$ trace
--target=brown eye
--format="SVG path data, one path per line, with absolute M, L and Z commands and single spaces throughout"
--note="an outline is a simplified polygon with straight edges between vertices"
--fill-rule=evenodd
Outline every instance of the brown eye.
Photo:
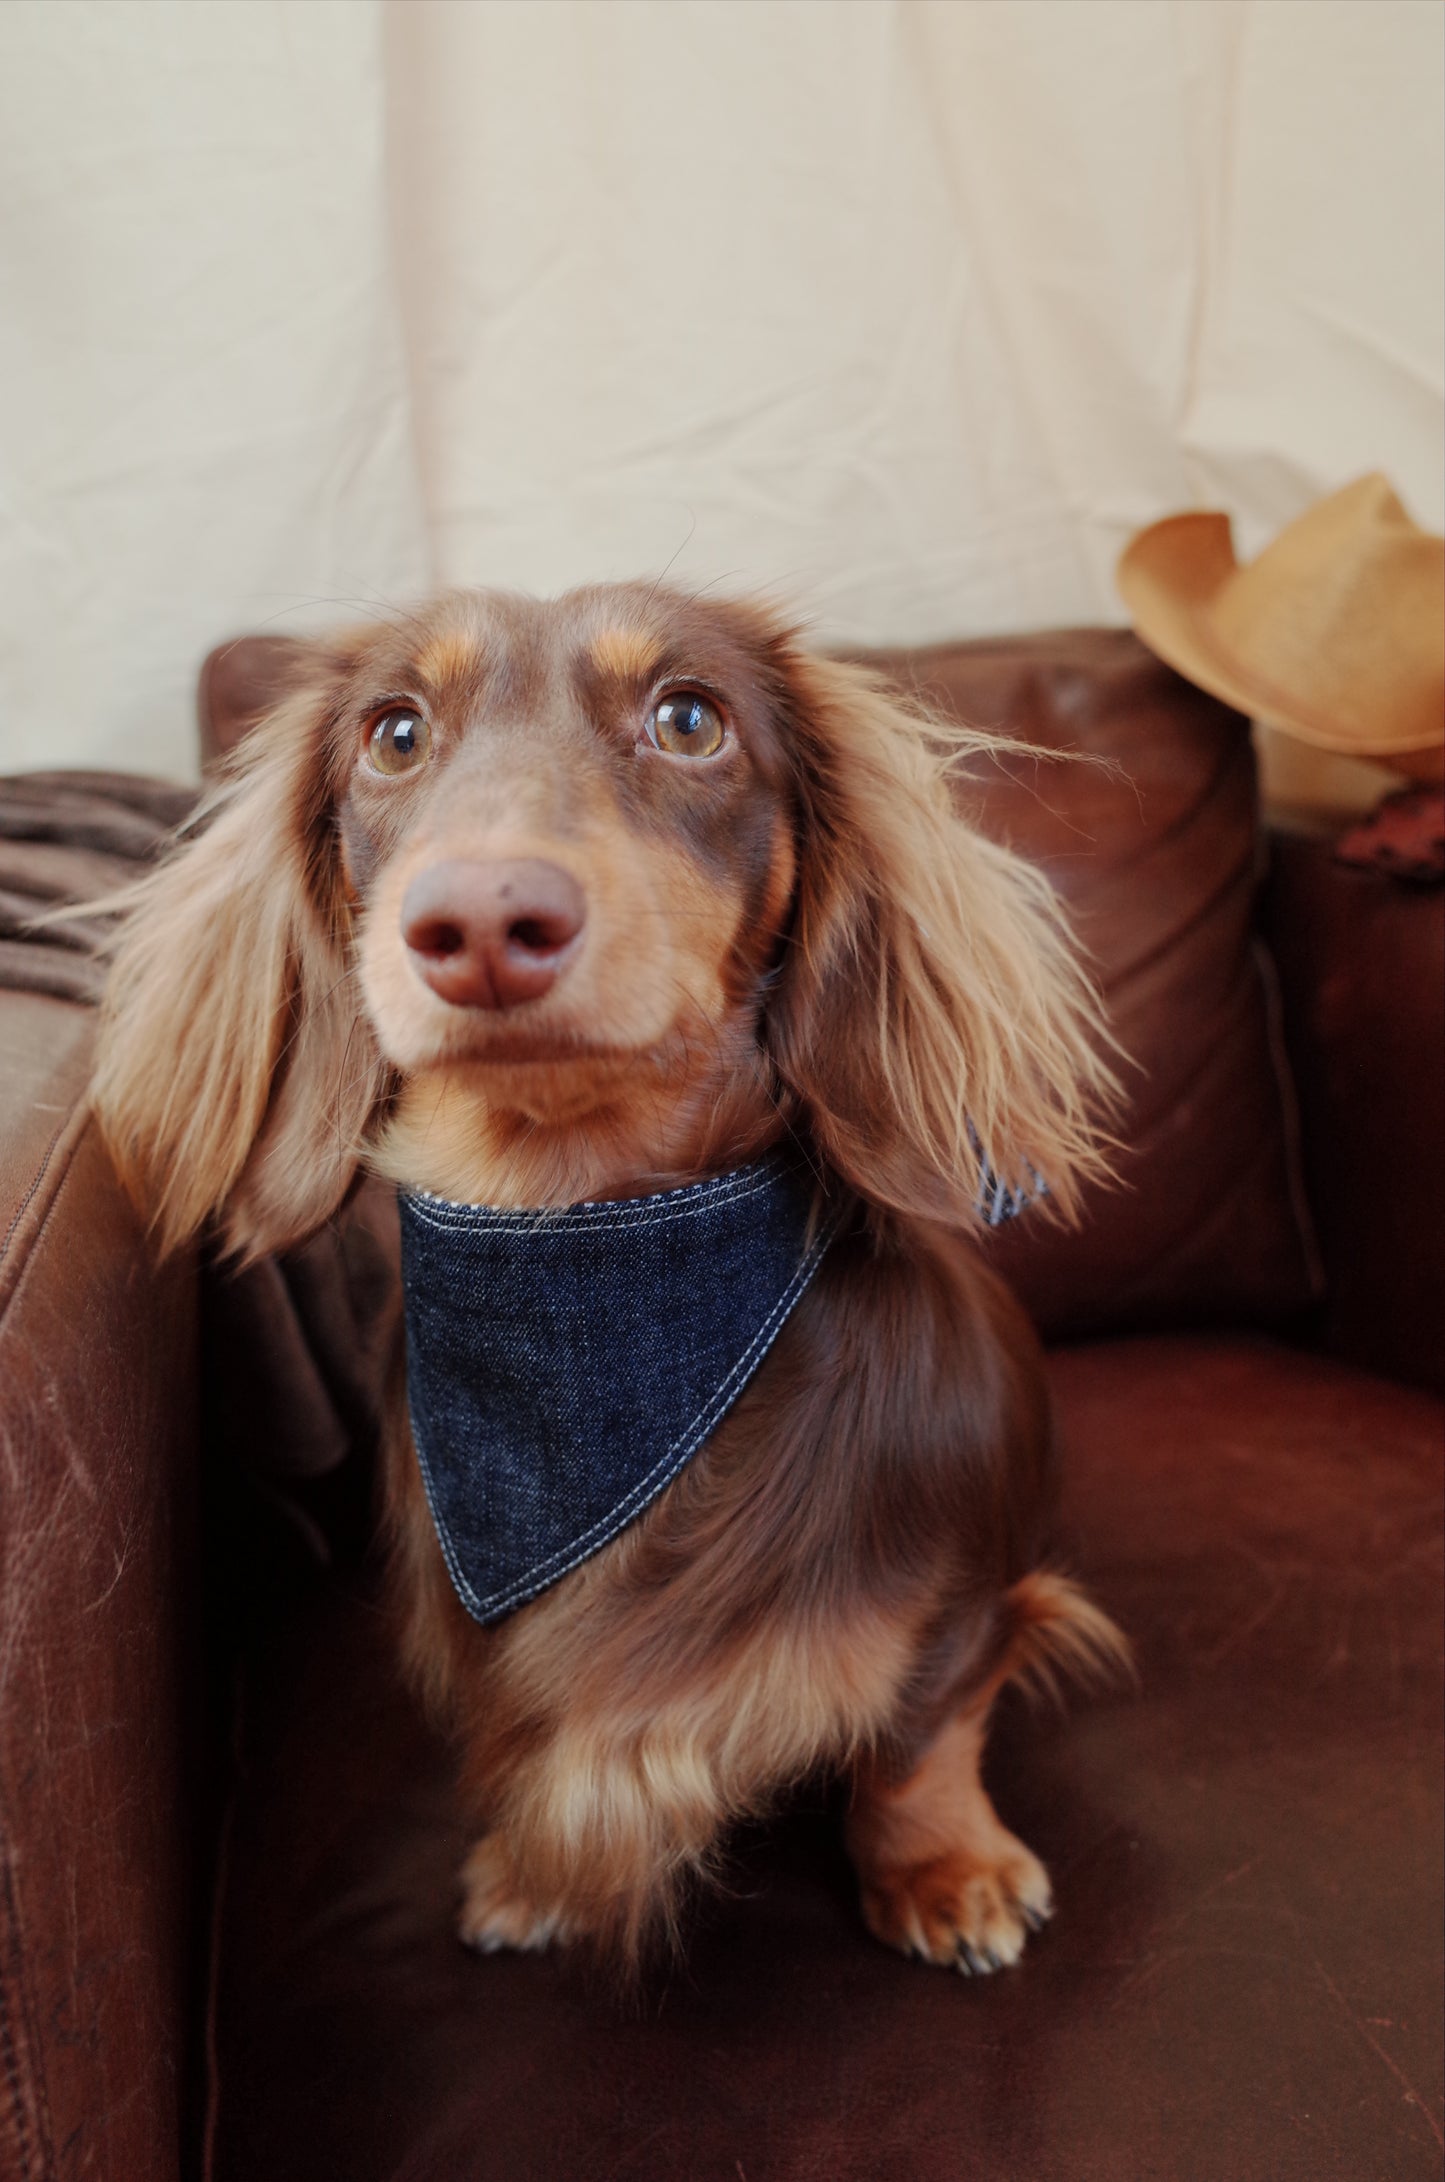
M 426 762 L 431 750 L 431 730 L 419 713 L 407 707 L 395 707 L 384 712 L 375 722 L 369 738 L 368 753 L 371 766 L 383 775 L 396 775 L 415 769 Z
M 647 717 L 646 730 L 657 748 L 674 755 L 703 758 L 715 754 L 724 741 L 724 725 L 719 711 L 709 700 L 693 691 L 673 692 L 659 700 Z

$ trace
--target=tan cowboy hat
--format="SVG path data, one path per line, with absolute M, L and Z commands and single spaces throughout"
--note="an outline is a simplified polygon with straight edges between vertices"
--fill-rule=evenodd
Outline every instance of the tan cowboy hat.
M 1419 779 L 1439 779 L 1445 769 L 1445 541 L 1414 524 L 1382 474 L 1359 479 L 1307 510 L 1249 564 L 1237 563 L 1227 515 L 1201 511 L 1168 518 L 1138 533 L 1120 559 L 1116 580 L 1139 634 L 1169 665 L 1249 715 L 1321 749 L 1377 761 Z

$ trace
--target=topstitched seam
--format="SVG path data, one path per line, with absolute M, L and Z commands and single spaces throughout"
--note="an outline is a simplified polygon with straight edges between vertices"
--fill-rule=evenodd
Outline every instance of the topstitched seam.
M 43 2168 L 36 2165 L 36 2148 L 27 2116 L 19 2054 L 16 2048 L 8 2000 L 9 1978 L 0 1973 L 0 2051 L 15 2120 L 16 2141 L 23 2164 L 25 2182 L 31 2177 L 42 2178 Z M 7 1857 L 2 1868 L 7 1928 L 13 1936 L 19 1967 L 15 1982 L 24 2009 L 25 1952 L 14 1894 L 12 1867 Z M 43 2073 L 35 2082 L 39 2121 L 44 2125 L 45 2090 Z
M 438 1231 L 457 1225 L 475 1225 L 481 1217 L 488 1234 L 565 1234 L 580 1228 L 612 1229 L 643 1226 L 692 1216 L 720 1205 L 741 1202 L 768 1186 L 783 1163 L 774 1156 L 731 1174 L 642 1198 L 522 1211 L 466 1204 L 416 1192 L 402 1193 L 409 1212 Z
M 75 1120 L 75 1110 L 71 1109 L 63 1118 L 53 1133 L 30 1181 L 0 1241 L 0 1266 L 4 1261 L 13 1237 L 48 1170 L 51 1159 L 62 1136 Z
M 6 1257 L 26 1212 L 55 1167 L 54 1192 L 43 1213 L 8 1291 L 0 1294 L 0 1326 L 4 1321 L 22 1290 L 63 1192 L 65 1182 L 78 1150 L 93 1122 L 87 1105 L 81 1104 L 72 1110 L 51 1141 L 44 1159 L 10 1225 L 0 1249 L 0 1291 L 4 1290 Z M 64 1147 L 64 1160 L 56 1164 L 56 1154 L 68 1134 L 71 1140 Z

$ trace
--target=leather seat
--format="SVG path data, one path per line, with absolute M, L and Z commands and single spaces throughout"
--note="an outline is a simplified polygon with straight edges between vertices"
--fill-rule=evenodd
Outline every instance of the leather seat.
M 1227 2177 L 1334 2182 L 1432 2173 L 1442 1875 L 1438 1749 L 1440 1412 L 1432 1398 L 1259 1340 L 1190 1336 L 1107 1342 L 1058 1353 L 1053 1368 L 1067 1443 L 1069 1557 L 1138 1644 L 1140 1689 L 1057 1716 L 1014 1708 L 997 1737 L 988 1774 L 1002 1813 L 1051 1866 L 1059 1912 L 1015 1971 L 973 1982 L 892 1956 L 863 1932 L 837 1829 L 818 1796 L 741 1842 L 725 1896 L 699 1914 L 686 1959 L 628 2004 L 555 1957 L 473 1957 L 453 1938 L 454 1876 L 463 1849 L 447 1757 L 392 1680 L 384 1616 L 367 1586 L 336 1587 L 274 1625 L 247 1679 L 245 1740 L 220 1927 L 214 2122 L 217 2182 L 463 2182 L 463 2178 L 627 2177 L 629 2182 L 954 2182 L 971 2175 L 1021 2182 Z

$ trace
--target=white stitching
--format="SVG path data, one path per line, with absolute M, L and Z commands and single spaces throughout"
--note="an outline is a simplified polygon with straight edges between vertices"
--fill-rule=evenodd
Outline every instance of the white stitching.
M 607 1202 L 585 1202 L 565 1207 L 517 1210 L 461 1203 L 424 1192 L 402 1192 L 402 1199 L 411 1214 L 438 1231 L 481 1225 L 488 1235 L 563 1234 L 578 1228 L 612 1229 L 644 1226 L 687 1217 L 719 1205 L 742 1201 L 770 1185 L 784 1164 L 779 1154 L 771 1152 L 758 1162 L 725 1175 L 650 1196 Z

